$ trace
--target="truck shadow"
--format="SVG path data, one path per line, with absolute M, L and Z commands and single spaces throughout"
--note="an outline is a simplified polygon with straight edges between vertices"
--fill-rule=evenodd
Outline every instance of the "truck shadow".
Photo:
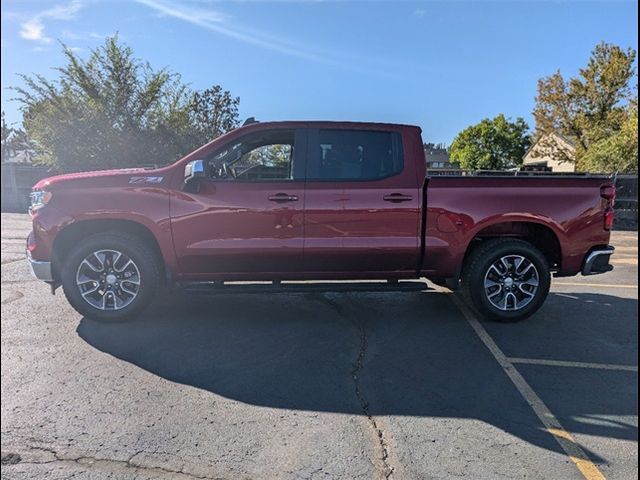
M 465 418 L 480 420 L 542 448 L 559 451 L 559 446 L 548 433 L 445 293 L 391 294 L 336 294 L 222 295 L 204 298 L 175 294 L 162 300 L 136 321 L 111 324 L 82 319 L 77 331 L 80 337 L 96 348 L 171 381 L 196 387 L 240 402 L 267 407 L 364 415 L 363 404 L 371 415 Z M 530 321 L 514 325 L 491 324 L 486 326 L 507 355 L 558 358 L 586 361 L 585 355 L 597 342 L 597 349 L 637 350 L 637 300 L 575 292 L 570 299 L 553 293 L 547 305 Z M 576 369 L 517 365 L 519 369 L 561 421 L 573 433 L 637 441 L 637 425 L 596 419 L 637 416 L 637 372 L 583 370 L 575 374 Z M 537 354 L 534 341 L 542 336 L 551 339 Z M 625 335 L 607 330 L 613 322 Z M 567 331 L 574 336 L 566 343 Z

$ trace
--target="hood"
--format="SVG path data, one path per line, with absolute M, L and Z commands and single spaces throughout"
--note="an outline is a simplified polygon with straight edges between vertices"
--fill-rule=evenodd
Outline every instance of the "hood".
M 150 170 L 140 167 L 137 168 L 115 169 L 72 173 L 53 176 L 41 180 L 34 185 L 32 189 L 44 189 L 65 184 L 74 183 L 77 181 L 98 180 L 103 179 L 106 177 L 120 177 L 126 175 L 133 175 L 142 173 L 149 174 Z

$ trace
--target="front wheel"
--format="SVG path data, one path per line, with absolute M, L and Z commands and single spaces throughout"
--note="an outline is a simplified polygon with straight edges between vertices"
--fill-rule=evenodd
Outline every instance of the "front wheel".
M 462 294 L 467 303 L 483 317 L 490 320 L 512 322 L 527 318 L 537 311 L 543 304 L 548 294 L 550 286 L 550 271 L 547 259 L 535 246 L 523 240 L 503 238 L 485 241 L 471 253 L 464 266 L 462 278 Z
M 62 271 L 62 285 L 66 297 L 75 310 L 87 317 L 103 320 L 117 320 L 126 318 L 140 312 L 150 302 L 159 286 L 161 277 L 157 259 L 151 250 L 138 238 L 132 235 L 117 233 L 101 233 L 83 240 L 65 260 Z

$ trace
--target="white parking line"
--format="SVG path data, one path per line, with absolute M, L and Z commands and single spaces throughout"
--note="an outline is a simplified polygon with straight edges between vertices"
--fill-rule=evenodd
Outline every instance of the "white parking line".
M 603 284 L 599 283 L 577 282 L 556 282 L 552 282 L 552 286 L 577 286 L 584 287 L 607 288 L 611 288 L 634 289 L 638 289 L 638 285 L 628 284 Z
M 449 295 L 453 302 L 463 315 L 481 340 L 489 350 L 523 397 L 527 401 L 546 429 L 555 439 L 587 480 L 604 480 L 605 478 L 598 468 L 589 458 L 585 452 L 568 431 L 565 430 L 558 420 L 517 370 L 509 358 L 505 355 L 475 316 L 455 295 Z M 442 288 L 442 293 L 451 293 Z
M 541 359 L 535 359 L 511 357 L 506 357 L 512 364 L 522 364 L 539 365 L 560 367 L 581 368 L 591 369 L 614 370 L 638 372 L 638 366 L 613 364 L 607 364 L 583 362 L 565 361 Z

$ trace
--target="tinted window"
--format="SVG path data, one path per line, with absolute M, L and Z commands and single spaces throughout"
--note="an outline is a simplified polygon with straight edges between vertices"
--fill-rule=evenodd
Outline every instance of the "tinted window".
M 209 162 L 210 173 L 213 178 L 232 180 L 251 180 L 255 181 L 282 180 L 293 180 L 294 147 L 295 139 L 294 131 L 292 130 L 258 132 L 247 136 L 238 141 L 228 145 L 213 155 Z
M 308 180 L 373 180 L 385 178 L 400 173 L 403 168 L 403 160 L 400 134 L 393 132 L 363 131 L 352 130 L 320 130 L 315 134 L 311 135 L 311 147 L 316 150 L 312 156 L 313 161 L 309 167 Z

